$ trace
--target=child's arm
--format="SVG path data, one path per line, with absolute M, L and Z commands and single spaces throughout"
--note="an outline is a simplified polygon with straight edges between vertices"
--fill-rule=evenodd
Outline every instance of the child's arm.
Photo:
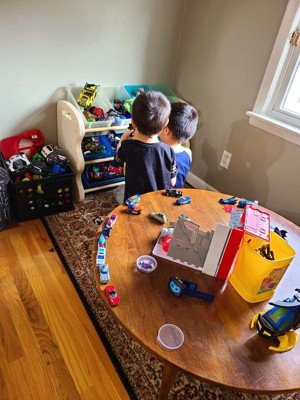
M 171 187 L 174 187 L 176 183 L 176 177 L 175 177 L 171 179 L 170 184 Z
M 134 132 L 136 130 L 132 129 L 134 130 L 127 129 L 123 134 L 121 137 L 117 147 L 117 151 L 119 149 L 123 140 L 126 140 L 130 138 Z
M 173 187 L 174 187 L 176 183 L 177 167 L 175 157 L 175 152 L 174 154 L 174 158 L 171 171 L 171 175 L 170 186 Z

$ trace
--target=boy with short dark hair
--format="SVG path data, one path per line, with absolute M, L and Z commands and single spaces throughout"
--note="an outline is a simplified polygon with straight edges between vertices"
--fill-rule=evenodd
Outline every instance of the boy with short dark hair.
M 133 131 L 128 130 L 121 137 L 115 157 L 115 161 L 126 163 L 125 187 L 124 200 L 136 194 L 140 194 L 172 187 L 176 181 L 176 166 L 174 150 L 169 146 L 159 141 L 158 137 L 163 128 L 167 126 L 171 107 L 167 98 L 161 92 L 146 91 L 137 96 L 132 107 L 132 125 L 134 129 L 134 140 L 129 139 Z
M 198 114 L 195 108 L 187 103 L 183 102 L 171 103 L 171 113 L 170 113 L 168 126 L 163 129 L 160 135 L 161 140 L 173 148 L 176 156 L 177 174 L 175 188 L 183 188 L 184 186 L 186 177 L 190 169 L 192 158 L 192 154 L 190 149 L 182 145 L 192 138 L 196 132 L 198 121 Z

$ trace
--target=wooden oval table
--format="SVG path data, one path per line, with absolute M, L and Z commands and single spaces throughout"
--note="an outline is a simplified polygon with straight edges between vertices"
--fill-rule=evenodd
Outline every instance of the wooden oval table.
M 182 213 L 200 225 L 203 231 L 215 229 L 217 223 L 228 224 L 230 216 L 217 201 L 221 198 L 230 196 L 215 192 L 192 189 L 183 189 L 184 194 L 192 197 L 192 203 L 181 206 L 176 205 L 176 198 L 164 195 L 162 191 L 141 195 L 141 203 L 144 207 L 141 215 L 133 215 L 126 213 L 127 206 L 119 205 L 112 213 L 117 214 L 118 218 L 107 241 L 107 252 L 106 261 L 109 265 L 111 278 L 110 283 L 116 285 L 121 304 L 114 308 L 110 307 L 104 295 L 105 285 L 100 284 L 98 268 L 94 267 L 94 275 L 98 289 L 106 304 L 116 319 L 130 335 L 165 364 L 159 399 L 166 399 L 178 371 L 186 372 L 203 381 L 241 392 L 280 393 L 296 391 L 300 390 L 300 343 L 287 353 L 275 353 L 267 349 L 272 343 L 258 335 L 257 331 L 249 329 L 250 321 L 255 314 L 268 308 L 268 302 L 248 303 L 237 293 L 230 283 L 211 277 L 191 268 L 156 257 L 158 265 L 155 271 L 149 274 L 142 273 L 136 267 L 136 260 L 140 255 L 151 254 L 162 229 L 162 225 L 149 217 L 149 213 L 153 211 L 165 213 L 169 221 L 176 221 Z M 210 303 L 190 297 L 175 297 L 168 289 L 168 282 L 171 274 L 198 284 L 198 290 L 215 294 L 215 300 Z M 184 333 L 185 339 L 182 347 L 174 351 L 165 350 L 156 340 L 159 328 L 166 323 L 176 324 Z M 299 256 L 297 254 L 276 290 L 274 299 L 283 299 L 293 295 L 295 287 L 300 287 Z M 277 214 L 260 207 L 271 214 L 271 226 L 288 231 L 287 239 L 290 245 L 299 253 L 300 228 Z M 95 236 L 93 252 L 94 266 L 97 247 L 97 239 Z

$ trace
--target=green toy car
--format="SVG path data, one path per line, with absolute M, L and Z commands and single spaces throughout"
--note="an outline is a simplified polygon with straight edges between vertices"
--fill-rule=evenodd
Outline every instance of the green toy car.
M 167 222 L 167 218 L 165 214 L 161 213 L 154 212 L 150 212 L 150 217 L 158 221 L 162 224 L 163 224 Z

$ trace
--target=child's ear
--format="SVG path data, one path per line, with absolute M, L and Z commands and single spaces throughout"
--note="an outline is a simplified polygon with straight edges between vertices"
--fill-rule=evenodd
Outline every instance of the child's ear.
M 131 124 L 132 124 L 133 129 L 136 129 L 136 125 L 134 121 L 132 120 Z
M 168 126 L 165 126 L 162 131 L 163 134 L 168 135 L 170 134 L 170 128 L 169 130 Z

